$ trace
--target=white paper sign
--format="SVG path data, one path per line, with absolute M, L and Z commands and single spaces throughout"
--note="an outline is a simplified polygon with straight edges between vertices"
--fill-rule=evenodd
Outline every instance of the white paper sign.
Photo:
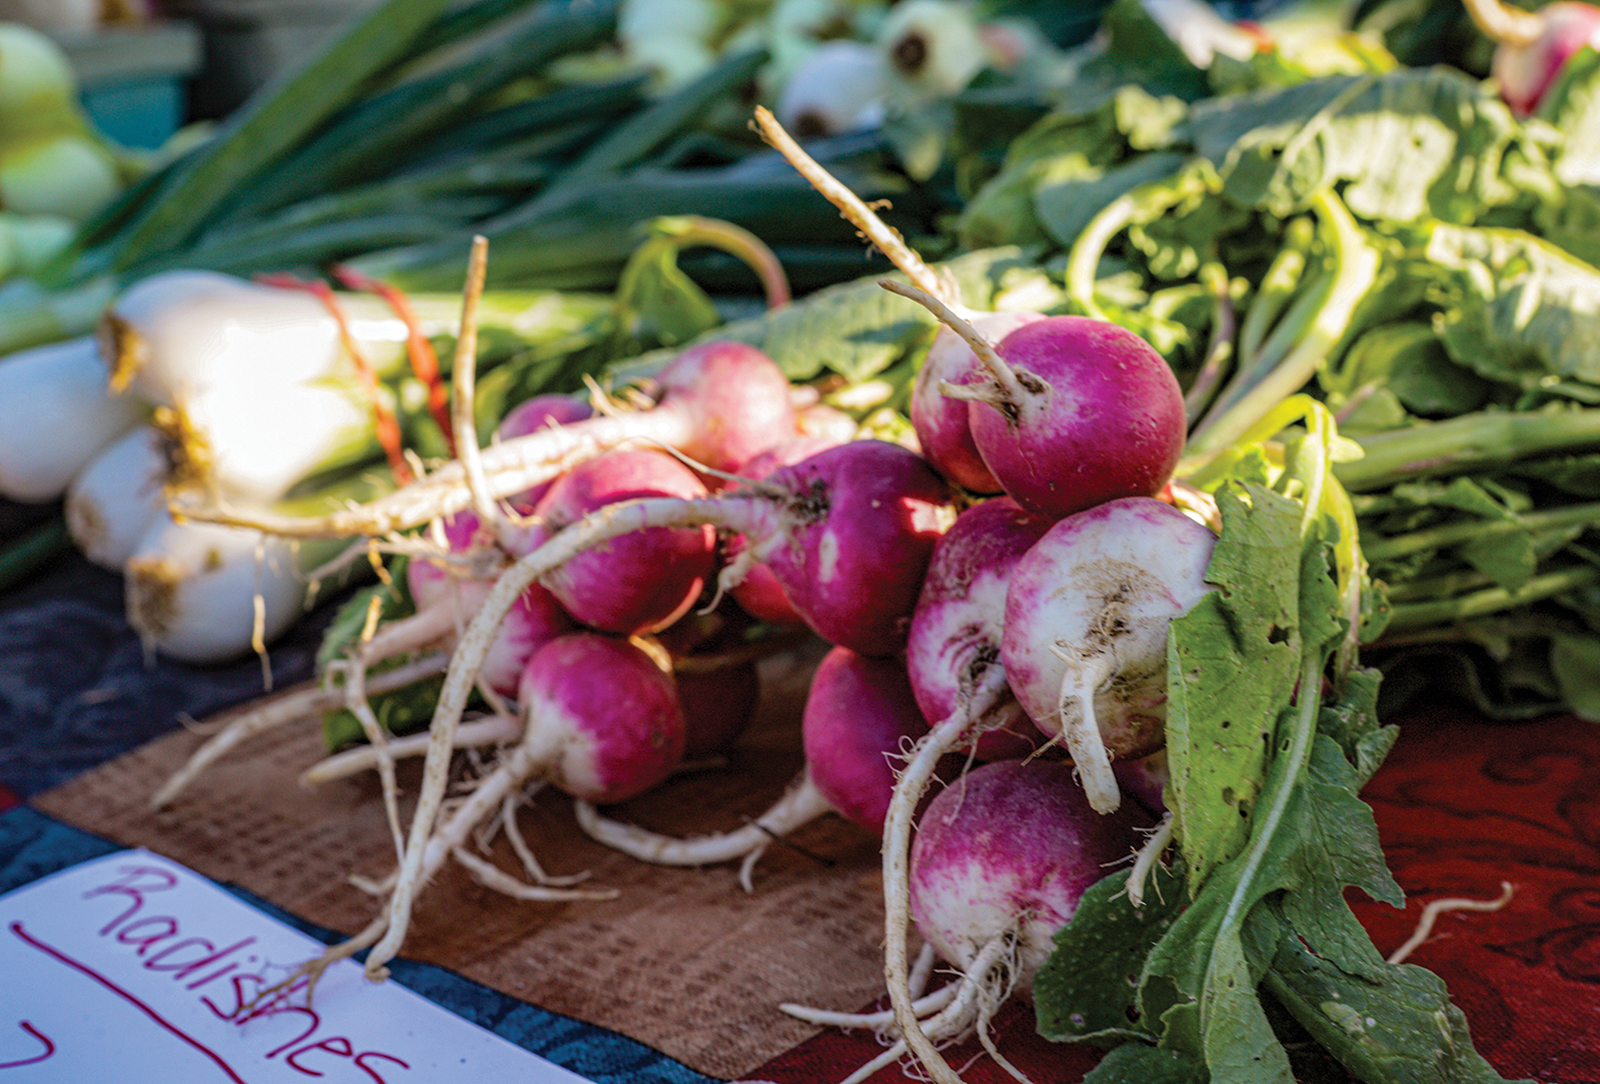
M 138 1084 L 409 1084 L 516 1080 L 520 1084 L 581 1084 L 583 1080 L 390 981 L 371 983 L 356 962 L 344 959 L 323 973 L 308 1004 L 303 981 L 272 997 L 260 996 L 324 950 L 320 943 L 258 910 L 184 867 L 145 851 L 125 851 L 70 868 L 0 897 L 0 1084 L 87 1084 L 98 1081 Z

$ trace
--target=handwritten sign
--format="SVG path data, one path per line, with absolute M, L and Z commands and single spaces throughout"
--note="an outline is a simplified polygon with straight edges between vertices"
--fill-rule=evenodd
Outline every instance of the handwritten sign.
M 146 851 L 125 851 L 70 868 L 0 898 L 0 1084 L 116 1081 L 120 1084 L 318 1084 L 413 1084 L 513 1079 L 528 1084 L 582 1084 L 583 1078 L 553 1065 L 390 981 L 371 983 L 356 962 L 343 960 L 323 973 L 309 1002 L 304 979 L 292 980 L 299 965 L 320 955 L 324 946 L 183 867 Z

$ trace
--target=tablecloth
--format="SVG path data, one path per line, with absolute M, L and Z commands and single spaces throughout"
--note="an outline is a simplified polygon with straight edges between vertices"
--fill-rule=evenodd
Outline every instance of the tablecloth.
M 576 842 L 562 862 L 589 867 L 640 903 L 580 907 L 514 903 L 450 875 L 430 889 L 397 975 L 448 1007 L 600 1082 L 750 1080 L 805 1084 L 840 1078 L 880 1050 L 874 1036 L 806 1026 L 776 1011 L 784 998 L 855 1010 L 874 1004 L 878 947 L 875 841 L 829 817 L 762 860 L 754 894 L 738 892 L 731 869 L 635 873 Z M 68 557 L 0 602 L 0 804 L 0 887 L 10 887 L 114 846 L 150 845 L 331 940 L 359 926 L 372 903 L 340 881 L 343 871 L 382 872 L 386 837 L 374 787 L 356 782 L 310 797 L 289 790 L 297 765 L 317 752 L 318 735 L 304 730 L 240 752 L 165 817 L 143 809 L 150 788 L 202 739 L 182 726 L 261 690 L 261 663 L 198 670 L 147 659 L 119 617 L 117 581 Z M 1409 899 L 1403 911 L 1355 896 L 1351 904 L 1385 952 L 1409 937 L 1427 901 L 1441 897 L 1494 898 L 1509 881 L 1513 898 L 1498 912 L 1447 912 L 1409 959 L 1438 973 L 1468 1017 L 1477 1047 L 1504 1076 L 1567 1084 L 1600 1084 L 1600 728 L 1563 715 L 1515 725 L 1490 722 L 1463 705 L 1435 698 L 1395 713 L 1402 738 L 1367 790 L 1391 867 Z M 665 827 L 728 825 L 759 811 L 799 764 L 780 696 L 743 767 L 673 784 L 688 790 L 640 800 L 626 814 Z M 1037 1082 L 1077 1080 L 1096 1061 L 1096 1051 L 1038 1040 L 1026 1004 L 1012 1004 L 997 1022 L 1001 1048 Z M 316 617 L 272 651 L 271 678 L 280 689 L 308 676 Z M 578 838 L 560 801 L 546 793 L 529 809 L 534 836 L 550 844 Z M 973 1084 L 1010 1079 L 971 1046 L 949 1054 Z M 873 1081 L 904 1079 L 891 1067 Z

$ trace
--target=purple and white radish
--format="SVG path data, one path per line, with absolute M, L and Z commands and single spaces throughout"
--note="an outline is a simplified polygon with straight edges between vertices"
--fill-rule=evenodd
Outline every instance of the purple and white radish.
M 895 782 L 895 767 L 906 746 L 926 733 L 927 727 L 915 702 L 904 666 L 896 659 L 867 657 L 837 646 L 824 655 L 811 682 L 801 720 L 805 767 L 783 796 L 764 813 L 734 832 L 683 839 L 654 833 L 601 816 L 592 805 L 577 805 L 579 823 L 592 838 L 641 860 L 669 866 L 696 866 L 743 859 L 740 882 L 750 892 L 750 870 L 771 842 L 828 813 L 835 813 L 876 835 L 881 832 Z
M 647 498 L 609 506 L 560 532 L 505 570 L 462 636 L 436 703 L 413 827 L 406 840 L 382 943 L 369 958 L 369 973 L 397 953 L 413 895 L 422 881 L 428 839 L 446 790 L 454 735 L 493 632 L 521 590 L 608 538 L 651 528 L 710 525 L 744 533 L 752 540 L 751 552 L 786 577 L 785 588 L 814 631 L 852 641 L 842 644 L 867 655 L 895 655 L 903 646 L 910 616 L 933 545 L 954 517 L 951 490 L 919 456 L 895 444 L 863 439 L 828 449 L 793 467 L 781 468 L 757 488 L 704 499 Z
M 968 771 L 933 798 L 923 816 L 911 852 L 910 911 L 920 933 L 944 959 L 960 970 L 963 992 L 930 1021 L 901 1020 L 902 1039 L 937 1082 L 959 1080 L 933 1045 L 975 1027 L 989 1054 L 1006 1065 L 988 1037 L 989 1016 L 1009 992 L 1029 997 L 1035 975 L 1053 949 L 1053 935 L 1071 919 L 1084 892 L 1139 847 L 1149 816 L 1132 807 L 1107 816 L 1094 811 L 1073 782 L 1071 767 L 1057 761 L 997 761 Z
M 1163 744 L 1166 709 L 1167 641 L 1170 624 L 1214 588 L 1204 580 L 1216 539 L 1214 532 L 1173 507 L 1154 498 L 1128 497 L 1092 507 L 1058 521 L 1015 566 L 1008 591 L 1001 659 L 1019 703 L 1043 730 L 1062 737 L 1093 808 L 1106 813 L 1117 808 L 1121 798 L 1111 759 L 1143 757 Z
M 526 728 L 519 750 L 529 761 L 529 771 L 543 771 L 558 788 L 576 798 L 594 803 L 620 803 L 662 782 L 680 762 L 684 748 L 684 720 L 672 678 L 646 651 L 620 637 L 580 631 L 556 638 L 537 650 L 523 671 L 517 700 Z
M 941 475 L 957 485 L 979 494 L 1000 493 L 1003 488 L 981 458 L 971 438 L 968 406 L 962 401 L 944 402 L 944 386 L 981 378 L 983 366 L 966 341 L 946 326 L 937 331 L 913 385 L 909 413 L 921 452 Z M 756 120 L 767 140 L 922 292 L 938 298 L 990 339 L 998 339 L 1020 326 L 1041 318 L 1041 313 L 1029 311 L 983 312 L 962 307 L 955 283 L 926 264 L 916 252 L 866 204 L 807 154 L 767 110 L 756 108 Z
M 441 521 L 440 530 L 448 550 L 448 556 L 413 555 L 406 568 L 407 584 L 415 606 L 415 615 L 380 628 L 362 653 L 367 664 L 434 643 L 451 644 L 476 612 L 494 585 L 494 575 L 511 560 L 481 529 L 477 515 L 468 509 Z M 536 583 L 523 590 L 507 613 L 487 653 L 478 678 L 482 684 L 504 698 L 515 696 L 524 666 L 538 646 L 575 628 L 575 621 L 548 590 Z
M 751 724 L 762 695 L 762 680 L 758 662 L 780 644 L 788 644 L 788 637 L 746 637 L 755 622 L 736 605 L 726 599 L 714 609 L 694 611 L 653 637 L 666 655 L 674 675 L 687 727 L 685 761 L 696 761 L 720 756 L 733 747 Z
M 983 459 L 972 436 L 968 401 L 945 394 L 946 384 L 961 386 L 976 382 L 981 376 L 981 363 L 969 345 L 953 329 L 941 326 L 928 350 L 913 383 L 908 413 L 924 454 L 947 479 L 976 494 L 998 494 L 1004 489 Z M 982 334 L 995 342 L 1015 329 L 1045 317 L 1037 312 L 966 313 L 967 320 Z
M 979 502 L 963 511 L 935 546 L 909 628 L 906 658 L 915 697 L 931 727 L 964 711 L 977 758 L 986 760 L 1029 755 L 1045 738 L 1018 705 L 1005 679 L 1000 657 L 1006 595 L 1013 566 L 1051 526 L 1049 522 L 1032 515 L 1005 496 Z
M 1112 322 L 1081 316 L 1051 316 L 1020 326 L 995 344 L 945 302 L 918 289 L 886 280 L 885 288 L 923 303 L 968 343 L 986 371 L 975 381 L 942 384 L 945 394 L 968 400 L 972 441 L 1005 493 L 1036 515 L 1054 520 L 1103 502 L 1129 496 L 1155 497 L 1170 480 L 1183 450 L 1187 425 L 1181 388 L 1167 361 L 1137 334 Z
M 730 588 L 730 595 L 754 618 L 783 627 L 804 627 L 804 619 L 794 608 L 776 575 L 764 565 L 759 562 L 749 565 L 738 582 Z M 815 453 L 843 442 L 826 435 L 801 435 L 789 439 L 755 457 L 743 467 L 740 473 L 746 479 L 760 482 L 781 466 L 789 466 L 802 461 Z M 725 542 L 725 554 L 730 561 L 737 562 L 747 544 L 742 536 L 734 535 Z
M 910 1005 L 907 948 L 907 877 L 914 816 L 943 755 L 969 742 L 974 754 L 985 757 L 1001 754 L 1030 755 L 1046 736 L 1027 718 L 1011 691 L 1001 656 L 1006 600 L 1013 568 L 1052 526 L 1006 497 L 994 497 L 966 509 L 936 545 L 913 617 L 907 645 L 907 666 L 917 700 L 933 729 L 914 749 L 899 776 L 885 819 L 882 844 L 885 911 L 885 971 L 889 986 L 905 995 L 900 999 Z M 910 1010 L 901 1005 L 895 1009 L 897 1018 Z
M 383 978 L 408 929 L 415 891 L 452 856 L 487 886 L 522 899 L 551 900 L 610 897 L 612 893 L 534 885 L 512 878 L 467 850 L 472 834 L 513 795 L 532 781 L 542 779 L 580 800 L 606 803 L 622 801 L 662 782 L 680 762 L 684 746 L 684 721 L 671 676 L 648 651 L 623 638 L 582 629 L 550 640 L 530 658 L 522 675 L 517 700 L 522 727 L 520 738 L 505 749 L 494 768 L 478 780 L 468 796 L 435 824 L 438 807 L 419 806 L 384 911 L 358 935 L 326 952 L 314 969 L 372 946 L 365 967 L 369 978 Z M 430 768 L 439 749 L 447 759 L 455 735 L 432 733 L 427 758 Z
M 932 548 L 956 516 L 951 489 L 920 456 L 898 445 L 878 440 L 858 440 L 830 448 L 770 474 L 764 484 L 784 495 L 780 508 L 758 497 L 750 510 L 768 510 L 744 529 L 753 556 L 773 571 L 793 605 L 811 629 L 830 642 L 868 655 L 891 656 L 902 650 Z
M 657 631 L 670 625 L 690 609 L 716 571 L 716 535 L 710 526 L 650 528 L 598 542 L 545 576 L 542 584 L 576 620 L 595 629 L 626 635 Z M 681 462 L 659 451 L 618 447 L 575 466 L 554 480 L 531 514 L 537 526 L 528 535 L 530 549 L 558 531 L 607 506 L 644 498 L 700 499 L 709 494 L 698 476 Z
M 577 396 L 550 393 L 533 397 L 514 406 L 501 420 L 495 429 L 495 441 L 504 441 L 585 420 L 593 416 L 593 408 L 587 400 Z M 531 511 L 552 482 L 545 481 L 508 498 L 509 503 L 521 512 Z

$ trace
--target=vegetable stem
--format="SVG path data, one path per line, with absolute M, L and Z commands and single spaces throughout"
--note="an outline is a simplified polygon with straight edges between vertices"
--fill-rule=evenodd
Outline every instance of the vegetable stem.
M 1494 521 L 1477 520 L 1446 523 L 1389 537 L 1375 537 L 1364 543 L 1363 548 L 1369 560 L 1388 560 L 1429 550 L 1445 548 L 1478 539 L 1522 532 L 1535 535 L 1548 531 L 1559 531 L 1573 527 L 1587 527 L 1600 523 L 1600 502 L 1586 502 L 1522 514 L 1513 519 Z
M 1223 448 L 1233 443 L 1269 409 L 1303 387 L 1326 361 L 1349 331 L 1355 311 L 1378 281 L 1381 259 L 1336 195 L 1328 189 L 1315 196 L 1312 205 L 1324 227 L 1335 269 L 1325 299 L 1311 319 L 1309 327 L 1279 363 L 1230 403 L 1228 391 L 1221 397 L 1221 409 L 1202 421 L 1190 439 L 1190 451 L 1198 453 Z M 1254 377 L 1243 373 L 1237 379 Z
M 1353 437 L 1365 452 L 1359 460 L 1338 463 L 1334 471 L 1346 488 L 1354 492 L 1384 489 L 1396 482 L 1425 475 L 1454 474 L 1498 468 L 1547 454 L 1592 449 L 1600 445 L 1600 409 L 1556 412 L 1520 412 L 1480 411 L 1444 420 Z
M 1552 597 L 1574 589 L 1600 583 L 1600 570 L 1586 564 L 1534 576 L 1519 588 L 1492 587 L 1469 594 L 1445 598 L 1437 601 L 1392 605 L 1387 629 L 1400 631 L 1488 615 L 1502 610 Z
M 758 106 L 755 110 L 756 122 L 764 138 L 821 194 L 917 287 L 949 304 L 959 303 L 955 289 L 906 244 L 902 236 L 879 217 L 874 210 L 828 172 L 787 133 L 768 109 Z

